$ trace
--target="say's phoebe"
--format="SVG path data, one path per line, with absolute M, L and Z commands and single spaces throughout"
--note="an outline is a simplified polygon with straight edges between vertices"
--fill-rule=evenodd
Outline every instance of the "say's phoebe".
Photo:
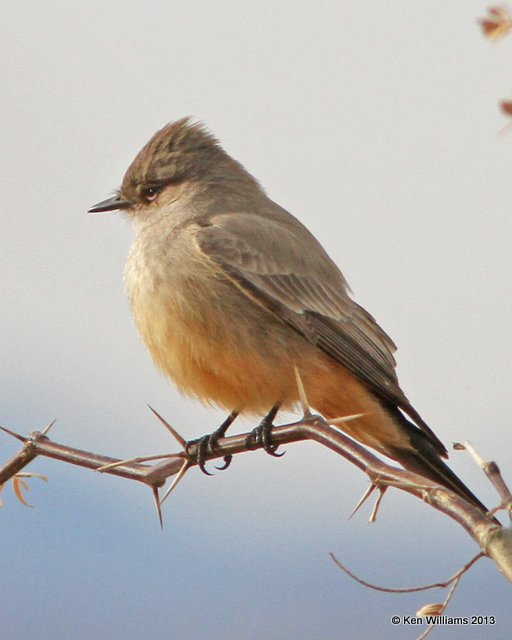
M 402 392 L 395 371 L 394 344 L 369 313 L 351 299 L 345 278 L 316 239 L 296 218 L 271 200 L 253 177 L 221 148 L 220 144 L 204 127 L 185 118 L 164 127 L 142 148 L 128 169 L 117 195 L 91 208 L 90 212 L 121 210 L 127 214 L 137 234 L 124 268 L 126 288 L 138 330 L 159 369 L 173 380 L 182 392 L 227 409 L 233 418 L 240 412 L 262 415 L 277 407 L 293 409 L 299 402 L 295 368 L 299 371 L 310 405 L 327 419 L 356 414 L 364 415 L 341 426 L 348 435 L 397 461 L 405 467 L 447 487 L 485 510 L 483 505 L 442 461 L 448 452 Z

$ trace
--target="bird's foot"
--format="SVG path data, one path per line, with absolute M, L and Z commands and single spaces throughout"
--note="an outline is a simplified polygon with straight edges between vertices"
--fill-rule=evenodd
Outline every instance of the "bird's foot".
M 272 434 L 273 422 L 279 410 L 279 405 L 275 405 L 271 410 L 262 420 L 259 425 L 255 428 L 247 438 L 246 443 L 247 448 L 252 449 L 257 447 L 261 447 L 270 455 L 277 457 L 281 457 L 286 452 L 277 453 L 278 445 L 272 443 Z
M 218 454 L 217 444 L 220 438 L 224 437 L 227 430 L 234 421 L 238 415 L 238 411 L 233 411 L 219 427 L 211 433 L 194 440 L 187 442 L 186 447 L 186 452 L 189 459 L 199 466 L 200 470 L 206 475 L 214 475 L 206 469 L 206 462 L 208 458 L 208 453 L 211 452 Z M 215 469 L 224 470 L 228 468 L 232 459 L 232 455 L 227 455 L 223 457 L 223 464 Z

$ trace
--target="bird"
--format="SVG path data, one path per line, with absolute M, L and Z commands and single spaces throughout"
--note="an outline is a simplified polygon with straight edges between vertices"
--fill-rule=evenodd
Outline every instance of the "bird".
M 281 409 L 294 410 L 299 404 L 296 370 L 312 408 L 328 420 L 359 413 L 360 417 L 339 425 L 347 435 L 414 472 L 453 491 L 483 511 L 488 510 L 445 463 L 447 449 L 403 393 L 396 374 L 395 344 L 369 313 L 354 300 L 345 277 L 312 233 L 294 216 L 269 198 L 259 182 L 223 149 L 218 139 L 201 123 L 188 117 L 167 124 L 153 135 L 132 161 L 116 194 L 91 208 L 88 212 L 124 211 L 132 225 L 136 236 L 129 251 L 124 274 L 125 287 L 138 333 L 157 366 L 184 394 L 229 411 L 228 419 L 213 433 L 212 446 L 239 414 L 264 416 L 263 443 L 268 452 L 277 455 L 269 437 L 275 415 Z

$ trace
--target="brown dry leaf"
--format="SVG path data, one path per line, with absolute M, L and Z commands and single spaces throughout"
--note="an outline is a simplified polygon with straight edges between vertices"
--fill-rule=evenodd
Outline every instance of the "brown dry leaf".
M 433 603 L 431 604 L 427 604 L 422 607 L 416 612 L 416 616 L 418 617 L 433 616 L 437 616 L 442 614 L 445 606 L 444 603 Z
M 28 507 L 32 507 L 26 500 L 23 494 L 23 490 L 27 492 L 29 491 L 29 487 L 27 482 L 16 476 L 12 478 L 13 490 L 16 497 L 21 503 Z
M 500 103 L 500 107 L 503 113 L 507 115 L 512 116 L 512 100 L 506 100 L 508 101 L 503 101 Z
M 13 490 L 16 497 L 24 506 L 31 507 L 31 505 L 27 501 L 23 493 L 29 491 L 29 485 L 23 478 L 28 478 L 35 477 L 46 482 L 48 481 L 48 478 L 42 474 L 31 472 L 20 472 L 13 477 L 12 480 Z M 0 484 L 0 492 L 3 490 L 4 484 Z M 3 507 L 3 502 L 0 498 L 0 507 Z
M 512 15 L 509 9 L 505 6 L 495 6 L 488 9 L 488 15 L 478 21 L 485 37 L 492 41 L 496 41 L 507 35 L 512 29 Z

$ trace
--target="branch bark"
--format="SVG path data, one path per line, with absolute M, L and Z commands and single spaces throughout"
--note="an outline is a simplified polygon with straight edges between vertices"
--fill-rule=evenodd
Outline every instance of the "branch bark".
M 366 473 L 375 485 L 382 488 L 395 487 L 417 497 L 452 519 L 465 529 L 478 545 L 483 553 L 493 560 L 503 575 L 512 583 L 512 531 L 500 525 L 477 508 L 446 488 L 416 474 L 387 464 L 318 416 L 305 415 L 303 419 L 293 423 L 274 427 L 272 431 L 272 439 L 275 444 L 283 445 L 305 440 L 312 440 L 330 449 L 350 462 Z M 125 461 L 77 449 L 52 441 L 42 432 L 34 432 L 27 438 L 4 429 L 23 443 L 22 449 L 0 468 L 0 485 L 11 478 L 36 457 L 40 455 L 144 483 L 155 491 L 162 487 L 168 479 L 180 472 L 187 460 L 189 467 L 196 465 L 197 443 L 190 443 L 185 451 L 152 457 L 163 461 L 148 465 L 136 459 Z M 206 459 L 211 460 L 255 450 L 262 448 L 250 439 L 250 433 L 220 438 L 213 452 L 210 447 L 206 452 Z

